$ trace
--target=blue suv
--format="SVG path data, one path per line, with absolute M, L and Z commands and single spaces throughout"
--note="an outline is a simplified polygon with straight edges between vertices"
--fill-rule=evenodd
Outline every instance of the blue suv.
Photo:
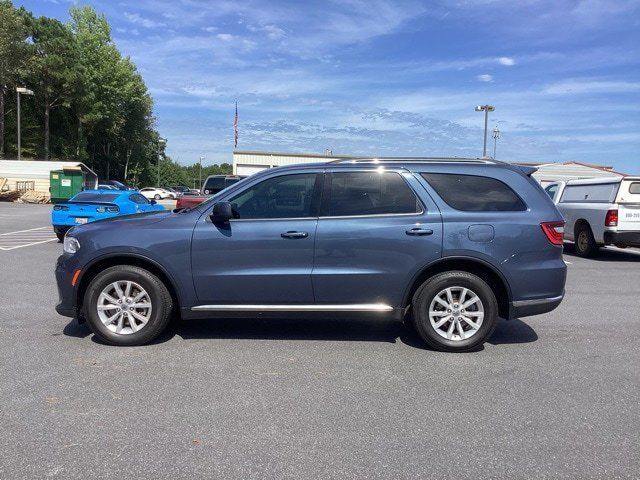
M 465 351 L 476 348 L 491 336 L 499 317 L 508 319 L 549 312 L 561 304 L 567 270 L 562 256 L 563 218 L 531 175 L 536 169 L 482 159 L 428 158 L 339 160 L 328 163 L 289 166 L 266 170 L 239 182 L 192 209 L 148 213 L 105 220 L 72 228 L 64 238 L 64 254 L 58 259 L 56 271 L 60 300 L 57 313 L 87 321 L 98 338 L 113 345 L 140 345 L 151 341 L 163 331 L 173 315 L 185 320 L 212 317 L 332 315 L 343 318 L 353 315 L 385 315 L 410 320 L 423 340 L 436 350 Z

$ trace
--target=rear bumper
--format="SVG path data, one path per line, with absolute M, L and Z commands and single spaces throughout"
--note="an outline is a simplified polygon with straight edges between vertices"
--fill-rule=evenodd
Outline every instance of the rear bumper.
M 613 231 L 604 231 L 604 243 L 607 245 L 624 245 L 629 246 L 640 247 L 640 231 L 619 232 Z
M 564 291 L 562 295 L 554 297 L 530 300 L 524 300 L 511 302 L 511 318 L 517 318 L 547 313 L 558 307 L 564 298 Z

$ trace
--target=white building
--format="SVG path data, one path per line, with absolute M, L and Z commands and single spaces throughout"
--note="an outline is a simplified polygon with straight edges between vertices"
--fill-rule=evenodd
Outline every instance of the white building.
M 0 160 L 0 178 L 7 178 L 7 184 L 5 189 L 25 191 L 32 190 L 43 192 L 49 192 L 50 182 L 50 172 L 56 170 L 80 170 L 84 172 L 86 188 L 97 188 L 98 177 L 94 172 L 81 162 L 65 161 L 19 160 Z
M 338 159 L 351 158 L 368 158 L 361 156 L 327 154 L 291 153 L 256 151 L 234 151 L 233 156 L 233 174 L 238 175 L 249 175 L 268 168 L 286 165 L 306 163 L 325 162 Z M 537 167 L 538 171 L 533 176 L 542 184 L 548 183 L 552 181 L 576 179 L 618 176 L 626 175 L 616 171 L 610 166 L 595 165 L 572 161 L 561 163 L 538 163 L 514 162 L 518 164 Z

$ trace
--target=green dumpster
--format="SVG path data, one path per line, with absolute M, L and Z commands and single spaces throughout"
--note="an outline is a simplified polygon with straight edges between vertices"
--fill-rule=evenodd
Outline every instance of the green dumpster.
M 50 172 L 50 188 L 51 202 L 55 204 L 56 203 L 64 202 L 76 194 L 83 190 L 85 181 L 84 176 L 84 172 L 80 169 L 65 169 L 61 170 L 55 170 Z

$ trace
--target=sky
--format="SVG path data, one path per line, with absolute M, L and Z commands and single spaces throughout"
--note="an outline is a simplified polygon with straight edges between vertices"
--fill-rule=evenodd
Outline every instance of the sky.
M 182 164 L 194 163 L 204 154 L 206 164 L 232 161 L 234 105 L 237 99 L 239 115 L 239 150 L 259 150 L 322 153 L 328 148 L 335 154 L 419 156 L 482 156 L 484 114 L 474 111 L 475 105 L 490 104 L 497 108 L 489 117 L 489 134 L 496 126 L 500 131 L 496 149 L 496 159 L 546 162 L 579 161 L 613 166 L 626 173 L 640 173 L 640 0 L 435 0 L 431 1 L 357 0 L 241 0 L 99 0 L 83 2 L 60 0 L 15 0 L 36 14 L 68 20 L 68 8 L 75 3 L 91 5 L 108 18 L 116 45 L 137 64 L 153 98 L 159 133 L 168 139 L 167 153 Z M 494 138 L 488 137 L 488 155 L 493 155 Z

